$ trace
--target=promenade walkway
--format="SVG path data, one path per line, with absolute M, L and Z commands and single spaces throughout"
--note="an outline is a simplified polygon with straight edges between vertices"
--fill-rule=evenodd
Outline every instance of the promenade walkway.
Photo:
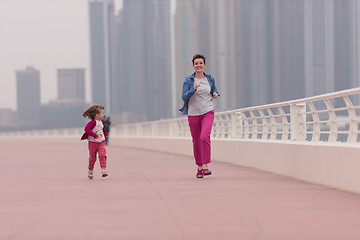
M 1 140 L 0 149 L 1 154 L 0 169 L 0 240 L 60 240 L 74 239 L 139 240 L 137 239 L 171 240 L 175 239 L 240 240 L 270 239 L 275 240 L 353 240 L 360 239 L 360 195 L 345 192 L 243 167 L 220 163 L 211 163 L 214 174 L 203 179 L 196 179 L 193 159 L 185 156 L 108 145 L 108 178 L 101 178 L 98 162 L 93 180 L 87 179 L 87 167 L 88 155 L 86 142 L 56 142 L 52 140 Z

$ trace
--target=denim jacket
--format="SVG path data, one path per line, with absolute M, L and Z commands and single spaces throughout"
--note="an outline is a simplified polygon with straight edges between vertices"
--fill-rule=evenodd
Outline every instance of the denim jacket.
M 184 103 L 183 107 L 178 111 L 181 111 L 183 115 L 187 115 L 188 113 L 188 103 L 190 99 L 195 92 L 196 91 L 194 88 L 194 79 L 195 73 L 193 73 L 193 74 L 185 78 L 183 85 L 182 98 L 184 102 Z M 216 88 L 215 83 L 215 78 L 212 76 L 204 72 L 204 74 L 209 83 L 211 88 L 210 92 L 211 96 L 212 96 L 214 92 L 218 94 L 220 96 Z

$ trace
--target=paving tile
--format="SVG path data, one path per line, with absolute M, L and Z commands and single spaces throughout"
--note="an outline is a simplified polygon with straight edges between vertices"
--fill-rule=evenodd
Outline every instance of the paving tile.
M 360 195 L 311 184 L 249 168 L 214 162 L 210 164 L 213 175 L 200 179 L 195 178 L 196 168 L 192 158 L 180 155 L 108 145 L 107 149 L 109 178 L 101 178 L 99 162 L 95 167 L 95 176 L 92 181 L 87 178 L 88 155 L 86 142 L 69 141 L 23 140 L 1 140 L 0 149 L 2 158 L 0 162 L 0 239 L 48 240 L 67 239 L 147 239 L 152 240 L 171 239 L 201 239 L 228 240 L 232 239 L 315 240 L 355 240 L 360 238 Z

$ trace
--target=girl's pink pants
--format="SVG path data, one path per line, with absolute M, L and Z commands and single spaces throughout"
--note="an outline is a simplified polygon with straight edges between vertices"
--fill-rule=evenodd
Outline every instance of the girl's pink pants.
M 89 157 L 89 164 L 88 169 L 93 171 L 96 160 L 96 156 L 98 153 L 101 168 L 106 168 L 106 161 L 107 159 L 105 145 L 105 141 L 101 142 L 102 143 L 88 141 Z
M 193 142 L 193 148 L 196 165 L 200 166 L 210 163 L 211 159 L 211 147 L 210 136 L 213 123 L 214 119 L 214 110 L 199 116 L 188 116 L 188 120 L 191 133 Z

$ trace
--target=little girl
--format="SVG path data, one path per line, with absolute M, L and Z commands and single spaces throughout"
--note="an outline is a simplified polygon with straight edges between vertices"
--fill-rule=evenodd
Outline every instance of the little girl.
M 105 138 L 109 134 L 105 130 L 102 120 L 104 119 L 104 106 L 100 105 L 92 105 L 83 113 L 83 117 L 92 119 L 85 127 L 85 133 L 82 135 L 81 140 L 87 139 L 88 141 L 89 156 L 88 177 L 89 179 L 93 179 L 93 171 L 96 160 L 96 154 L 98 153 L 100 164 L 102 171 L 102 177 L 107 177 L 108 175 L 106 168 L 106 161 L 107 159 L 105 145 Z

